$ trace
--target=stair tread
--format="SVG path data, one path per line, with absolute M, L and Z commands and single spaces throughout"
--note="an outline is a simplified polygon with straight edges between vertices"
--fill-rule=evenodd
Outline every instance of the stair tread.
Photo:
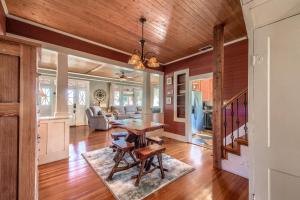
M 236 139 L 236 142 L 240 144 L 248 146 L 248 140 L 245 135 L 243 136 L 242 136 Z
M 240 155 L 240 150 L 239 146 L 237 142 L 234 142 L 233 144 L 233 148 L 231 144 L 228 144 L 226 147 L 225 145 L 225 150 L 231 153 L 238 155 Z

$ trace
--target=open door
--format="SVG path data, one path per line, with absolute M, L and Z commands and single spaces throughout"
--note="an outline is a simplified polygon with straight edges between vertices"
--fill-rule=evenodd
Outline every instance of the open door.
M 253 128 L 254 132 L 248 134 L 254 134 L 249 144 L 252 149 L 254 161 L 253 165 L 254 171 L 254 191 L 256 200 L 293 200 L 300 199 L 300 96 L 299 84 L 300 68 L 300 14 L 292 17 L 255 30 L 254 35 L 254 54 L 256 57 L 256 63 L 254 67 L 253 120 Z

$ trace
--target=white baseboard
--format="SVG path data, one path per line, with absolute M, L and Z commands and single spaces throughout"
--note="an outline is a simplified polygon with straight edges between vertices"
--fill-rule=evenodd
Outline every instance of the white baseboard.
M 231 134 L 231 133 L 227 135 L 226 138 L 223 139 L 223 142 L 224 144 L 226 139 L 226 143 L 227 145 L 232 143 Z M 239 137 L 241 137 L 245 135 L 245 131 L 244 127 L 246 126 L 242 125 L 239 129 Z M 236 130 L 233 132 L 234 138 L 237 138 L 237 133 L 238 131 Z M 248 127 L 248 122 L 247 125 Z
M 222 159 L 222 169 L 224 170 L 232 173 L 243 177 L 248 179 L 249 177 L 249 150 L 248 146 L 241 145 L 241 155 L 239 156 L 228 152 L 228 160 Z
M 184 142 L 186 142 L 186 137 L 181 135 L 176 134 L 169 132 L 164 131 L 163 129 L 158 129 L 160 130 L 150 131 L 152 132 L 147 132 L 147 136 L 154 136 L 165 137 L 173 139 Z
M 173 139 L 184 142 L 188 142 L 186 140 L 186 136 L 175 134 L 170 132 L 164 131 L 162 136 Z
M 148 132 L 147 131 L 147 136 L 155 136 L 162 137 L 163 135 L 164 130 L 163 129 L 159 129 L 154 131 Z

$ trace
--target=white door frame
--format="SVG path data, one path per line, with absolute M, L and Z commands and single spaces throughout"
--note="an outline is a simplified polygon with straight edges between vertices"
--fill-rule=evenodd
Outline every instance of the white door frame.
M 203 80 L 211 78 L 213 78 L 213 73 L 211 72 L 209 73 L 207 73 L 194 76 L 189 76 L 188 81 L 188 93 L 187 91 L 188 98 L 188 102 L 186 103 L 187 107 L 186 105 L 187 110 L 185 131 L 186 132 L 185 137 L 186 135 L 186 141 L 190 143 L 191 142 L 192 142 L 191 126 L 191 122 L 190 118 L 191 112 L 192 112 L 190 103 L 192 99 L 192 82 L 195 80 Z

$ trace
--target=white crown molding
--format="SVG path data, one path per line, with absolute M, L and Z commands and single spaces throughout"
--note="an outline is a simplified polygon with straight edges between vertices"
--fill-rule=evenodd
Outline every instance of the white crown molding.
M 195 56 L 203 54 L 209 52 L 213 50 L 213 48 L 206 50 L 195 53 L 181 58 L 168 62 L 162 65 L 167 65 L 181 61 Z M 239 38 L 228 42 L 223 44 L 225 45 L 223 46 L 226 46 L 242 41 L 247 39 L 247 36 L 246 36 Z

